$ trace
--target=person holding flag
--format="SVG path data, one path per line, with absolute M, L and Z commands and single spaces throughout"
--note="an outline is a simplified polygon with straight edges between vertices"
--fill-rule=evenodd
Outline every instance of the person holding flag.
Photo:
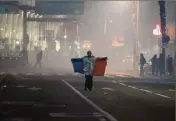
M 85 79 L 85 90 L 86 92 L 88 88 L 91 92 L 93 85 L 93 75 L 95 64 L 95 57 L 93 56 L 91 51 L 90 50 L 87 52 L 87 56 L 84 56 L 83 59 L 84 67 L 83 71 L 84 69 Z
M 93 84 L 93 76 L 104 76 L 107 63 L 107 57 L 95 57 L 93 56 L 91 51 L 89 51 L 91 50 L 87 51 L 87 55 L 81 58 L 72 58 L 71 61 L 73 65 L 74 72 L 77 73 L 84 74 L 85 76 L 85 86 L 84 90 L 87 91 L 87 88 L 90 92 L 92 90 Z

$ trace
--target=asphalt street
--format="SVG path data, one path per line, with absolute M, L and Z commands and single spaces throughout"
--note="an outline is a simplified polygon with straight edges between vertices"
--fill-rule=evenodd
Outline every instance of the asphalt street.
M 15 76 L 11 75 L 6 77 L 6 81 L 2 82 L 1 87 L 1 94 L 0 101 L 1 105 L 0 109 L 1 113 L 1 118 L 0 120 L 9 121 L 19 120 L 44 121 L 53 121 L 57 120 L 68 121 L 99 121 L 101 120 L 108 121 L 101 113 L 85 101 L 69 87 L 63 82 L 62 82 L 58 76 L 43 76 L 39 75 L 29 76 L 21 75 L 17 75 Z
M 32 121 L 53 121 L 57 120 L 68 121 L 116 121 L 114 120 L 122 121 L 175 121 L 175 83 L 155 83 L 144 81 L 133 80 L 133 81 L 126 79 L 122 80 L 117 78 L 97 77 L 94 78 L 94 87 L 92 92 L 86 91 L 84 89 L 84 77 L 77 75 L 41 74 L 30 74 L 26 75 L 22 74 L 8 75 L 2 83 L 1 82 L 0 101 L 1 105 L 0 109 L 1 113 L 1 120 L 7 121 L 18 120 L 18 119 Z
M 109 78 L 95 77 L 94 80 L 94 87 L 92 92 L 87 92 L 83 90 L 84 88 L 84 77 L 76 77 L 71 79 L 67 77 L 66 80 L 78 90 L 83 93 L 86 97 L 94 102 L 98 105 L 104 110 L 112 115 L 119 121 L 167 121 L 175 121 L 175 82 L 170 81 L 170 83 L 159 83 L 165 81 L 163 80 L 152 81 L 136 80 L 127 80 L 123 79 L 123 82 L 121 79 L 115 78 Z

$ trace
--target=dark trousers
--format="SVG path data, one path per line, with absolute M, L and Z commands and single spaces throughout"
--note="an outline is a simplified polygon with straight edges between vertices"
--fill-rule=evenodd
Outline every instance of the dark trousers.
M 27 68 L 28 66 L 28 58 L 23 58 L 22 62 L 22 66 L 23 68 Z
M 157 72 L 157 67 L 154 65 L 152 65 L 152 75 L 158 75 L 156 74 Z
M 171 76 L 173 72 L 173 68 L 171 64 L 170 66 L 169 64 L 168 69 L 169 76 Z
M 89 75 L 85 75 L 85 89 L 87 89 L 88 88 L 91 92 L 93 85 L 93 76 Z
M 140 65 L 140 76 L 144 76 L 144 65 Z

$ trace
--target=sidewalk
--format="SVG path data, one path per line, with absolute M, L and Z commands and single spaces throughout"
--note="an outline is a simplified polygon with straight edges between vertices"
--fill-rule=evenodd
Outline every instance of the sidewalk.
M 163 80 L 167 81 L 167 80 L 171 81 L 175 81 L 176 83 L 176 78 L 172 77 L 164 76 L 145 76 L 143 77 L 134 75 L 132 72 L 106 72 L 105 76 L 108 77 L 116 78 L 123 79 L 131 79 L 129 80 L 133 79 L 132 80 L 136 79 L 141 80 L 148 80 L 152 81 L 157 80 Z
M 138 77 L 134 75 L 132 71 L 130 72 L 131 71 L 127 72 L 115 72 L 107 71 L 109 72 L 105 72 L 105 75 L 115 76 L 120 77 Z

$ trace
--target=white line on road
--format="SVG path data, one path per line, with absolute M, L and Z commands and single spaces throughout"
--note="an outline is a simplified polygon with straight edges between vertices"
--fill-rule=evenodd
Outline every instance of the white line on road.
M 105 75 L 105 77 L 110 78 L 114 78 L 114 76 L 109 75 Z
M 142 89 L 139 90 L 149 93 L 153 93 L 153 92 L 148 90 Z
M 25 73 L 25 75 L 34 75 L 36 73 Z
M 128 86 L 130 88 L 137 89 L 139 89 L 133 86 Z
M 112 83 L 117 83 L 117 81 L 113 80 Z
M 100 89 L 105 90 L 114 91 L 116 89 L 105 87 Z
M 105 92 L 104 91 L 104 95 L 107 95 L 109 93 Z
M 122 83 L 118 83 L 124 86 L 126 86 L 126 84 Z
M 116 119 L 111 115 L 107 112 L 102 109 L 90 100 L 87 98 L 81 93 L 71 85 L 65 81 L 63 79 L 62 82 L 63 82 L 69 87 L 76 93 L 84 100 L 89 104 L 99 111 L 101 114 L 102 112 L 102 116 L 103 115 L 108 119 L 111 121 L 117 121 L 117 119 Z
M 62 76 L 66 75 L 65 74 L 57 73 L 57 75 Z
M 172 89 L 169 89 L 169 91 L 176 91 L 176 90 Z
M 142 91 L 149 93 L 154 94 L 158 96 L 166 98 L 171 99 L 171 97 L 157 93 L 155 93 L 149 90 L 143 89 L 141 87 L 141 89 L 133 86 L 127 85 L 123 83 L 118 83 L 121 85 L 126 86 L 130 88 L 136 89 Z
M 172 97 L 166 96 L 158 93 L 154 93 L 157 95 L 163 97 L 170 99 Z

